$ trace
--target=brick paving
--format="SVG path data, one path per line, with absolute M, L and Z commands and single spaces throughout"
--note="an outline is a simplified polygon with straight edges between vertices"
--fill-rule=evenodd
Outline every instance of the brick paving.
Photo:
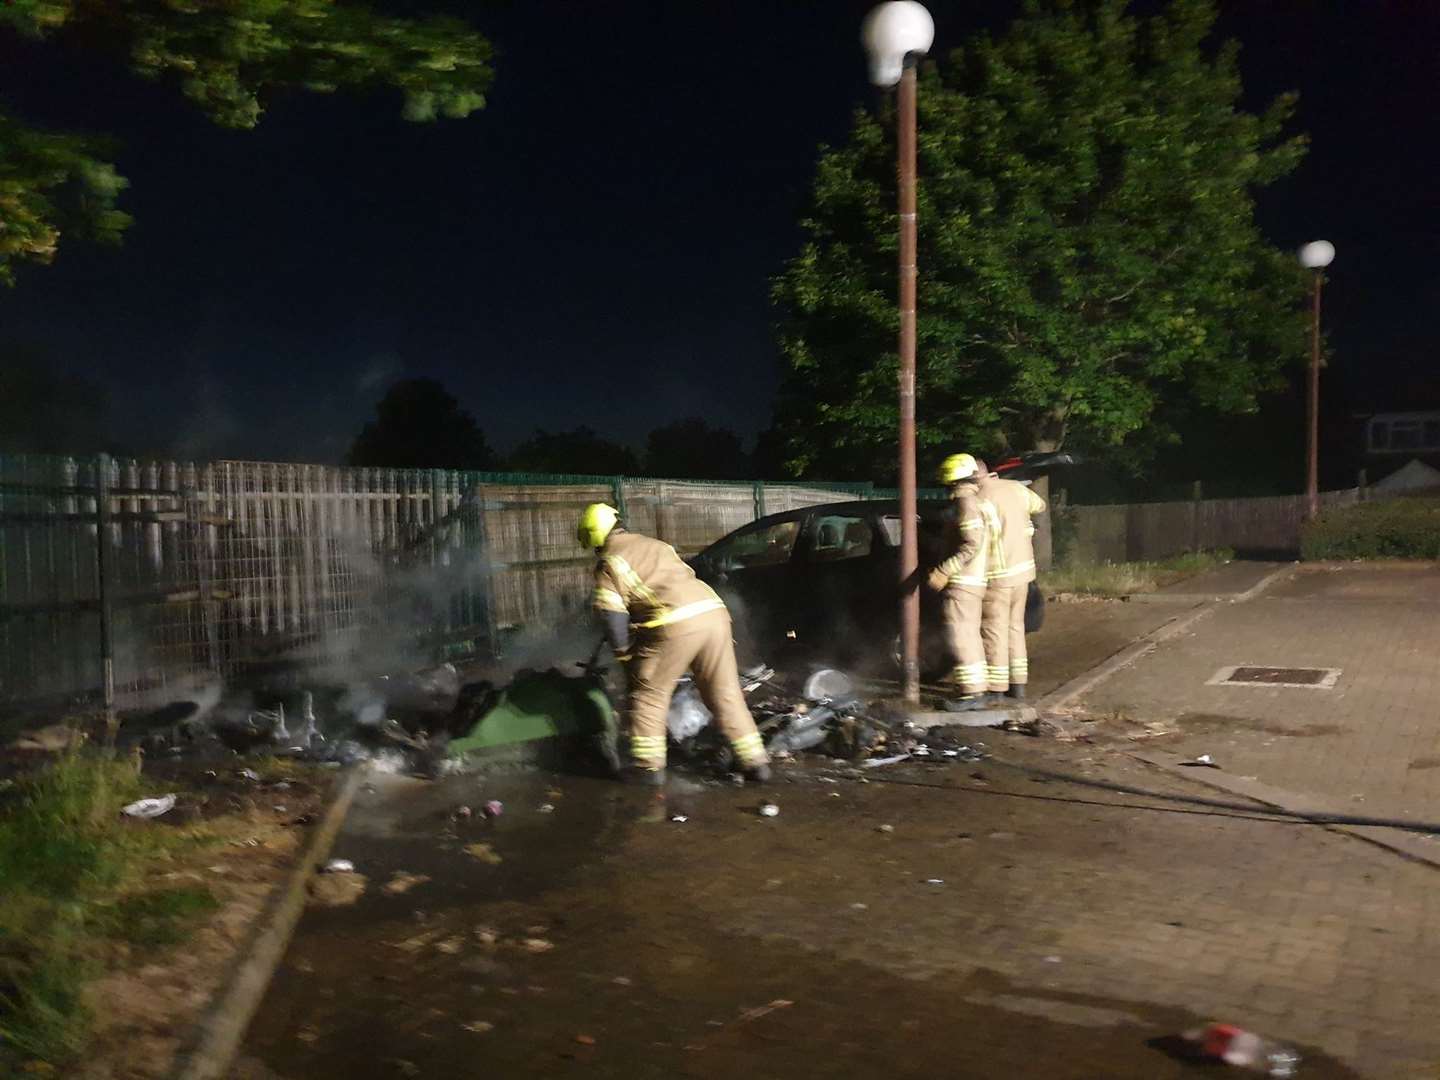
M 1157 744 L 1176 753 L 1209 753 L 1229 771 L 1301 793 L 1323 797 L 1358 814 L 1440 823 L 1440 570 L 1429 567 L 1346 567 L 1305 571 L 1246 604 L 1229 605 L 1089 693 L 1082 704 L 1094 716 L 1118 715 L 1148 722 L 1169 721 L 1178 734 Z M 1235 664 L 1343 669 L 1334 690 L 1205 685 L 1218 669 Z
M 974 766 L 899 765 L 860 781 L 821 782 L 812 768 L 766 792 L 782 809 L 774 820 L 756 816 L 759 792 L 718 787 L 640 813 L 635 792 L 567 777 L 464 778 L 366 797 L 336 849 L 380 883 L 396 870 L 423 871 L 433 879 L 398 898 L 373 893 L 355 910 L 310 912 L 246 1044 L 244 1080 L 347 1080 L 404 1075 L 767 1078 L 948 1076 L 1153 1079 L 1227 1074 L 1178 1064 L 1147 1043 L 1211 1019 L 1229 1020 L 1303 1048 L 1301 1077 L 1440 1078 L 1440 870 L 1316 826 L 1187 801 L 1209 791 L 1134 761 L 1121 738 L 1068 744 L 985 732 L 996 758 Z M 1225 767 L 1295 791 L 1343 799 L 1358 812 L 1440 818 L 1435 717 L 1440 572 L 1352 569 L 1302 574 L 1259 599 L 1225 607 L 1092 692 L 1091 709 L 1177 725 L 1181 733 L 1146 745 L 1214 755 Z M 503 863 L 479 862 L 438 838 L 450 806 L 477 799 L 476 784 L 508 805 L 490 840 Z M 1206 687 L 1216 668 L 1237 663 L 1344 668 L 1334 691 Z M 478 925 L 515 937 L 542 933 L 555 949 L 537 955 L 476 939 Z M 545 799 L 557 805 L 547 816 L 525 812 Z

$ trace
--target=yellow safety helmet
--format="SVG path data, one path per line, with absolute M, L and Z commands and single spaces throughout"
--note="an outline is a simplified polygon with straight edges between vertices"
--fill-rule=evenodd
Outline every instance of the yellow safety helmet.
M 940 482 L 947 485 L 952 484 L 974 477 L 977 472 L 977 463 L 975 458 L 966 452 L 951 455 L 944 459 L 939 469 L 938 478 Z
M 577 528 L 577 540 L 587 550 L 600 548 L 618 523 L 620 514 L 612 507 L 604 503 L 594 503 L 589 505 L 582 511 Z

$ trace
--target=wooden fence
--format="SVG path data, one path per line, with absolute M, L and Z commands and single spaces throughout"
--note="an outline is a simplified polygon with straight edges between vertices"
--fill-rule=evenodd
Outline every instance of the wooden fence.
M 621 505 L 633 527 L 691 553 L 759 515 L 867 495 L 865 486 L 708 483 L 614 477 L 549 477 L 228 461 L 203 464 L 0 455 L 0 701 L 135 691 L 201 670 L 227 675 L 262 665 L 328 662 L 367 651 L 422 662 L 455 650 L 500 650 L 507 631 L 555 620 L 587 603 L 591 560 L 574 542 L 574 527 L 580 507 L 601 499 Z
M 1308 502 L 1304 495 L 1215 500 L 1197 500 L 1143 504 L 1082 506 L 1065 507 L 1061 512 L 1070 519 L 1067 525 L 1072 537 L 1064 554 L 1067 562 L 1082 564 L 1164 559 L 1184 552 L 1228 548 L 1241 552 L 1296 556 Z M 1322 507 L 1353 504 L 1362 498 L 1359 488 L 1321 493 Z

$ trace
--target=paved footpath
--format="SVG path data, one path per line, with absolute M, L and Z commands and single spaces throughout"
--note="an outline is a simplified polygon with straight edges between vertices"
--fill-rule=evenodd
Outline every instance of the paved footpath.
M 1308 567 L 1248 603 L 1227 605 L 1093 690 L 1082 702 L 1089 714 L 1162 725 L 1177 733 L 1156 743 L 1158 748 L 1189 755 L 1208 753 L 1226 770 L 1283 789 L 1320 798 L 1351 813 L 1440 823 L 1440 569 L 1427 565 Z M 1235 665 L 1340 669 L 1333 689 L 1307 689 L 1209 684 L 1220 670 Z
M 1134 760 L 1126 738 L 1066 743 L 986 731 L 993 758 L 977 765 L 907 763 L 856 777 L 848 769 L 790 768 L 764 793 L 724 785 L 676 795 L 664 806 L 634 788 L 564 776 L 453 777 L 432 785 L 384 777 L 361 796 L 334 853 L 355 860 L 372 885 L 355 907 L 310 910 L 250 1034 L 235 1080 L 359 1080 L 422 1076 L 746 1080 L 936 1077 L 1166 1080 L 1229 1074 L 1172 1060 L 1157 1041 L 1210 1019 L 1231 1020 L 1301 1047 L 1301 1078 L 1440 1078 L 1440 870 L 1314 825 L 1279 819 Z M 1226 766 L 1293 790 L 1366 796 L 1357 810 L 1440 814 L 1424 763 L 1435 662 L 1423 652 L 1436 635 L 1435 570 L 1307 572 L 1246 604 L 1227 604 L 1092 692 L 1092 709 L 1155 719 L 1183 732 L 1138 745 L 1212 754 Z M 1245 663 L 1344 667 L 1333 691 L 1206 687 L 1217 667 Z M 455 805 L 503 800 L 502 818 L 451 820 Z M 779 817 L 757 815 L 761 797 L 778 802 Z

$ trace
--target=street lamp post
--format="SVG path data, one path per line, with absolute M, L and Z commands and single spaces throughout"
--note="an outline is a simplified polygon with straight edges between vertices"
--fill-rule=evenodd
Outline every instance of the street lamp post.
M 871 10 L 862 27 L 862 41 L 869 55 L 872 82 L 881 87 L 897 86 L 897 125 L 899 212 L 899 473 L 901 536 L 901 647 L 904 699 L 915 703 L 919 697 L 919 593 L 915 582 L 918 560 L 915 448 L 915 383 L 917 251 L 916 176 L 916 73 L 913 59 L 928 52 L 934 37 L 934 23 L 926 8 L 913 0 L 892 0 Z
M 1311 348 L 1307 401 L 1307 483 L 1308 517 L 1313 519 L 1319 512 L 1318 485 L 1318 433 L 1321 299 L 1324 270 L 1334 260 L 1335 247 L 1327 241 L 1314 241 L 1303 246 L 1298 255 L 1303 267 L 1313 270 Z

